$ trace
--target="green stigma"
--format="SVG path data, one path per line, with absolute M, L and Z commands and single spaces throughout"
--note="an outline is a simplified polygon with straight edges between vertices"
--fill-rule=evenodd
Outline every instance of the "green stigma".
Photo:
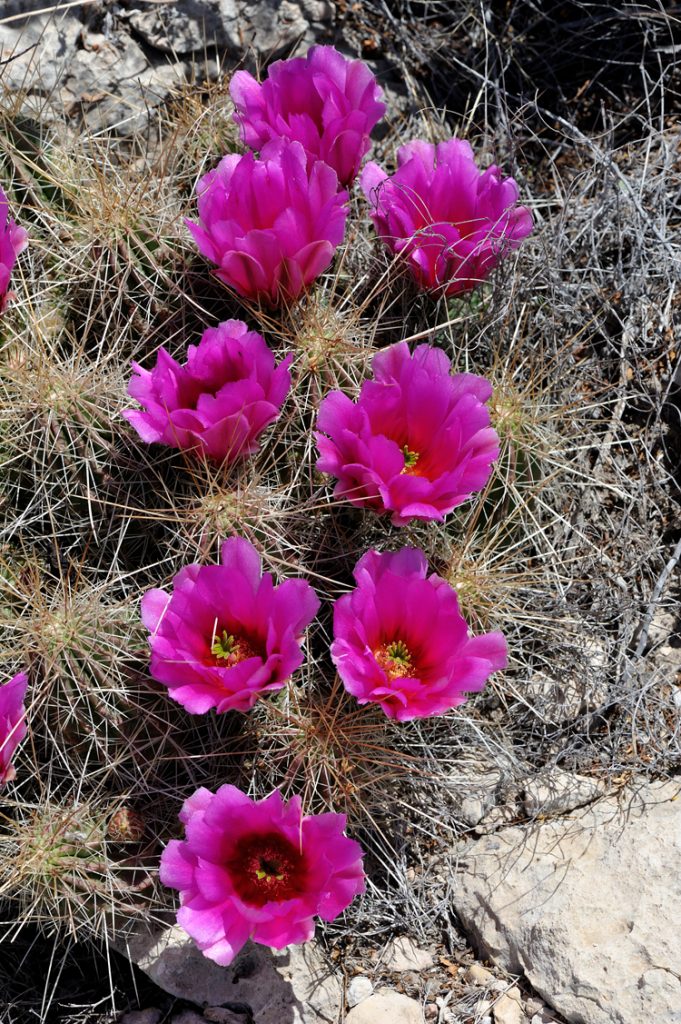
M 217 658 L 226 660 L 232 658 L 236 652 L 237 642 L 236 638 L 225 630 L 223 630 L 221 637 L 216 639 L 212 645 L 211 650 L 212 654 Z
M 407 445 L 404 445 L 402 449 L 405 462 L 402 472 L 407 472 L 415 467 L 420 457 L 420 453 L 409 449 Z
M 403 641 L 396 641 L 386 646 L 385 651 L 386 657 L 401 667 L 409 667 L 411 664 L 411 656 L 408 648 Z

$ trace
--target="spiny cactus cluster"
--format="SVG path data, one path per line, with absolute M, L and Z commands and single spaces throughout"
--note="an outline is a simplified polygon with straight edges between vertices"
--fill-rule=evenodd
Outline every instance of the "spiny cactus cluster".
M 126 914 L 148 916 L 174 905 L 172 893 L 155 879 L 162 851 L 171 842 L 164 881 L 177 887 L 178 811 L 185 801 L 184 823 L 209 814 L 209 796 L 230 787 L 222 802 L 235 814 L 237 786 L 254 814 L 285 829 L 317 826 L 330 811 L 348 815 L 348 832 L 364 847 L 371 891 L 330 928 L 350 936 L 404 914 L 429 896 L 401 870 L 466 830 L 452 806 L 455 767 L 498 765 L 509 783 L 542 764 L 561 760 L 592 771 L 605 734 L 611 746 L 597 768 L 620 771 L 626 759 L 626 714 L 608 724 L 612 656 L 627 640 L 613 631 L 622 596 L 593 598 L 587 583 L 603 553 L 579 510 L 591 445 L 597 446 L 610 386 L 592 360 L 580 354 L 582 324 L 563 334 L 549 326 L 553 265 L 537 239 L 513 255 L 529 224 L 496 167 L 485 173 L 484 193 L 503 228 L 487 252 L 488 235 L 475 239 L 472 261 L 442 227 L 455 223 L 451 209 L 432 212 L 430 229 L 408 220 L 402 240 L 383 224 L 399 216 L 400 181 L 373 167 L 365 189 L 369 203 L 347 199 L 302 143 L 260 142 L 263 159 L 244 153 L 224 95 L 205 108 L 189 90 L 167 113 L 159 152 L 148 154 L 78 134 L 66 141 L 53 127 L 2 115 L 0 163 L 15 213 L 31 236 L 13 271 L 14 298 L 0 319 L 0 440 L 1 482 L 0 635 L 5 677 L 26 669 L 28 737 L 13 758 L 18 777 L 3 790 L 0 820 L 0 896 L 15 918 L 92 936 L 117 929 Z M 455 592 L 472 634 L 504 632 L 510 667 L 466 704 L 441 716 L 396 723 L 374 701 L 361 706 L 348 690 L 341 658 L 331 659 L 334 607 L 355 585 L 352 575 L 365 552 L 395 553 L 405 547 L 422 551 L 430 571 Z M 216 569 L 223 541 L 241 537 L 276 582 L 306 579 L 321 604 L 306 633 L 301 661 L 247 711 L 187 713 L 149 662 L 170 605 L 157 602 L 143 629 L 140 595 L 178 592 L 177 574 Z M 403 342 L 440 351 L 456 371 L 490 381 L 489 411 L 499 450 L 472 501 L 442 502 L 440 519 L 410 514 L 408 502 L 356 490 L 355 470 L 384 472 L 341 449 L 354 430 L 348 410 L 360 408 L 378 354 Z M 197 426 L 173 391 L 188 355 L 207 330 L 235 319 L 261 334 L 291 382 L 248 453 L 227 446 L 218 459 L 201 444 L 216 422 L 216 388 L 206 387 L 206 418 Z M 282 208 L 307 218 L 310 189 L 343 216 L 347 236 L 307 239 L 299 222 L 250 227 L 268 233 L 267 259 L 245 229 L 243 203 L 259 173 L 277 180 Z M 409 127 L 408 138 L 435 137 L 441 147 L 410 148 L 399 157 L 413 194 L 427 159 L 433 174 L 471 173 L 469 149 L 445 142 L 438 118 L 425 113 Z M 168 352 L 168 390 L 156 392 L 158 417 L 167 417 L 164 447 L 125 422 L 133 360 L 147 377 Z M 210 645 L 211 669 L 237 667 L 255 653 L 220 623 Z M 563 716 L 543 712 L 532 688 L 543 671 L 573 687 L 575 698 Z M 274 842 L 258 884 L 299 884 L 301 866 Z M 188 236 L 182 218 L 197 218 L 191 191 L 200 163 L 208 173 L 199 185 L 200 251 L 219 268 L 214 276 Z M 319 423 L 320 406 L 342 392 L 349 421 L 327 432 Z M 318 430 L 336 446 L 340 488 L 318 466 Z M 405 678 L 411 652 L 392 647 L 381 654 L 391 682 Z M 359 891 L 358 870 L 342 889 L 339 865 L 330 865 L 338 912 Z M 388 131 L 376 155 L 387 164 L 405 137 L 403 124 Z M 420 454 L 404 443 L 398 477 L 416 480 Z M 246 875 L 255 855 L 246 836 L 235 858 Z M 215 949 L 198 937 L 207 954 L 227 963 L 237 945 Z M 227 239 L 214 208 L 224 202 L 232 222 Z M 512 241 L 493 277 L 489 277 L 506 231 Z M 239 124 L 254 116 L 235 94 Z M 291 937 L 262 927 L 263 942 Z M 296 941 L 309 934 L 308 916 L 301 916 Z M 237 174 L 244 178 L 244 193 L 229 192 Z M 289 804 L 268 804 L 274 787 Z M 447 242 L 448 262 L 430 257 Z M 262 891 L 245 896 L 262 907 Z

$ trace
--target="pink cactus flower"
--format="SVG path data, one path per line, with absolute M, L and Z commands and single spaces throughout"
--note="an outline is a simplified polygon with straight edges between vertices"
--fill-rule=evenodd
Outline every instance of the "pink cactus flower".
M 256 802 L 232 785 L 222 785 L 215 794 L 201 787 L 185 803 L 179 817 L 186 829 L 186 839 L 170 841 L 161 856 L 160 877 L 163 884 L 181 891 L 181 905 L 176 919 L 206 956 L 221 965 L 228 965 L 248 939 L 277 949 L 309 940 L 313 936 L 315 915 L 327 921 L 335 919 L 364 888 L 363 852 L 359 844 L 345 836 L 346 815 L 331 813 L 303 816 L 299 796 L 285 803 L 277 789 L 266 798 Z
M 370 551 L 361 558 L 354 571 L 357 588 L 337 601 L 334 608 L 334 638 L 331 655 L 346 688 L 361 704 L 378 703 L 388 717 L 400 721 L 439 715 L 464 702 L 468 693 L 482 689 L 490 674 L 507 666 L 507 645 L 500 631 L 470 638 L 466 621 L 460 613 L 456 591 L 443 579 L 435 574 L 428 575 L 428 562 L 420 549 L 404 548 L 394 553 Z
M 143 441 L 160 443 L 204 455 L 214 460 L 231 462 L 242 456 L 253 454 L 257 449 L 259 436 L 279 415 L 292 380 L 288 369 L 293 357 L 289 354 L 277 367 L 273 355 L 260 333 L 250 332 L 242 321 L 230 320 L 205 330 L 197 347 L 190 344 L 186 364 L 178 364 L 163 347 L 158 354 L 156 364 L 150 372 L 133 362 L 134 374 L 127 392 L 143 406 L 144 410 L 125 410 L 122 414 L 134 427 Z
M 0 186 L 0 314 L 4 311 L 15 294 L 8 290 L 11 273 L 19 253 L 28 245 L 28 234 L 25 229 L 17 225 L 15 221 L 9 217 L 9 206 L 7 198 L 4 192 Z
M 0 687 L 0 786 L 14 779 L 16 772 L 11 762 L 14 752 L 25 737 L 27 733 L 24 704 L 28 685 L 28 674 L 20 673 Z
M 438 520 L 483 487 L 491 475 L 491 465 L 500 452 L 497 434 L 490 426 L 489 412 L 484 404 L 493 392 L 488 380 L 471 374 L 450 374 L 450 361 L 442 349 L 420 345 L 411 356 L 406 341 L 378 353 L 373 359 L 374 382 L 366 381 L 355 404 L 342 392 L 332 392 L 321 402 L 317 423 L 317 441 L 320 453 L 317 468 L 338 478 L 334 495 L 348 499 L 351 503 L 391 514 L 393 524 L 401 526 L 413 519 Z
M 235 536 L 221 543 L 221 565 L 187 565 L 174 579 L 172 595 L 160 589 L 151 589 L 142 598 L 142 620 L 150 632 L 151 676 L 168 687 L 169 695 L 192 713 L 199 714 L 214 708 L 220 713 L 230 710 L 248 711 L 264 693 L 281 689 L 302 663 L 301 635 L 318 611 L 320 602 L 311 586 L 303 579 L 289 579 L 275 586 L 271 574 L 262 572 L 260 556 L 249 541 Z
M 246 299 L 274 304 L 296 299 L 330 264 L 335 251 L 343 238 L 347 211 L 348 192 L 338 190 L 336 172 L 319 160 L 309 166 L 304 149 L 299 143 L 279 141 L 266 144 L 258 160 L 252 153 L 225 156 L 216 169 L 207 173 L 197 184 L 199 224 L 186 221 L 201 253 L 218 266 L 217 276 Z
M 348 60 L 332 46 L 317 46 L 310 49 L 305 57 L 277 61 L 270 67 L 267 80 L 260 84 L 246 71 L 238 71 L 231 80 L 230 92 L 236 108 L 234 119 L 241 129 L 244 143 L 252 149 L 259 150 L 268 142 L 278 137 L 300 142 L 312 161 L 319 159 L 334 169 L 341 186 L 349 186 L 356 176 L 362 159 L 370 147 L 370 133 L 385 112 L 385 104 L 381 102 L 382 92 L 368 66 L 360 60 Z
M 375 163 L 367 164 L 361 178 L 362 189 L 373 208 L 372 217 L 377 232 L 391 251 L 403 258 L 420 288 L 449 296 L 470 290 L 483 281 L 506 254 L 517 247 L 532 231 L 532 216 L 526 207 L 516 205 L 519 193 L 516 182 L 511 178 L 504 178 L 495 164 L 482 171 L 478 170 L 470 144 L 453 138 L 436 146 L 422 141 L 409 143 L 398 150 L 398 169 L 391 177 Z

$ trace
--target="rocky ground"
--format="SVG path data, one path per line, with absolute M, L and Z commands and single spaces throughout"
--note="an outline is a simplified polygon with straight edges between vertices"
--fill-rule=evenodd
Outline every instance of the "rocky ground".
M 488 764 L 464 765 L 452 776 L 452 813 L 458 830 L 445 855 L 440 846 L 429 861 L 405 866 L 407 882 L 429 883 L 433 922 L 415 920 L 346 945 L 323 940 L 278 955 L 248 947 L 229 969 L 220 969 L 200 955 L 176 927 L 119 935 L 114 948 L 79 953 L 75 958 L 37 931 L 8 953 L 24 994 L 33 987 L 41 994 L 31 1019 L 125 1024 L 666 1024 L 681 1022 L 681 781 L 678 760 L 666 756 L 677 748 L 681 703 L 678 506 L 679 383 L 656 369 L 649 372 L 658 385 L 655 416 L 666 423 L 671 498 L 663 516 L 661 555 L 627 656 L 632 660 L 618 666 L 618 686 L 642 673 L 641 696 L 625 726 L 630 730 L 631 755 L 593 770 L 575 753 L 583 737 L 554 758 L 543 749 L 529 773 L 508 772 L 491 757 Z M 640 114 L 640 137 L 629 121 L 622 147 L 638 145 L 649 129 L 649 151 L 658 137 L 651 122 L 669 117 L 678 97 L 669 91 L 670 109 L 656 114 L 646 50 L 642 58 L 629 23 L 615 26 L 627 47 L 616 76 L 595 75 L 582 65 L 606 37 L 580 35 L 579 3 L 573 24 L 557 16 L 554 29 L 568 40 L 564 69 L 541 60 L 542 22 L 533 4 L 482 4 L 484 18 L 470 4 L 353 3 L 338 0 L 179 0 L 174 3 L 121 1 L 45 6 L 44 0 L 6 0 L 0 9 L 0 74 L 19 111 L 46 119 L 63 117 L 76 129 L 115 132 L 122 145 L 159 131 L 154 111 L 170 101 L 184 82 L 220 81 L 239 64 L 257 65 L 315 42 L 334 42 L 369 60 L 404 118 L 429 100 L 461 117 L 477 110 L 478 97 L 508 88 L 508 101 L 499 107 L 512 122 L 538 82 L 548 89 L 536 113 L 535 150 L 549 146 L 536 124 L 552 118 L 552 130 L 564 133 L 551 158 L 558 168 L 578 143 L 587 153 L 599 145 L 603 104 L 611 107 L 613 139 L 634 109 Z M 584 689 L 566 671 L 527 678 L 523 696 L 533 715 L 559 736 L 577 716 L 587 716 L 584 735 L 605 745 L 611 719 L 591 713 L 604 698 L 587 701 Z M 676 57 L 677 40 L 656 36 L 658 15 L 651 7 L 641 31 L 660 67 Z M 650 694 L 664 694 L 667 732 L 647 719 Z M 590 665 L 600 662 L 606 688 L 616 676 L 602 649 L 590 652 Z M 36 985 L 34 964 L 59 959 L 60 968 Z M 24 1010 L 12 1011 L 6 1024 L 22 1024 Z M 617 571 L 606 583 L 617 598 Z M 633 313 L 627 330 L 643 330 Z M 608 24 L 607 4 L 596 27 Z M 662 318 L 661 299 L 649 300 Z

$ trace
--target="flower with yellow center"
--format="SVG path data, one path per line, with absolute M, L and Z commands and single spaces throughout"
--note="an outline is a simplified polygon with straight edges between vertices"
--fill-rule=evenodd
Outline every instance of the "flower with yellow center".
M 409 677 L 413 672 L 412 656 L 405 642 L 401 640 L 397 640 L 390 643 L 382 645 L 375 653 L 376 660 L 390 681 L 399 678 Z

